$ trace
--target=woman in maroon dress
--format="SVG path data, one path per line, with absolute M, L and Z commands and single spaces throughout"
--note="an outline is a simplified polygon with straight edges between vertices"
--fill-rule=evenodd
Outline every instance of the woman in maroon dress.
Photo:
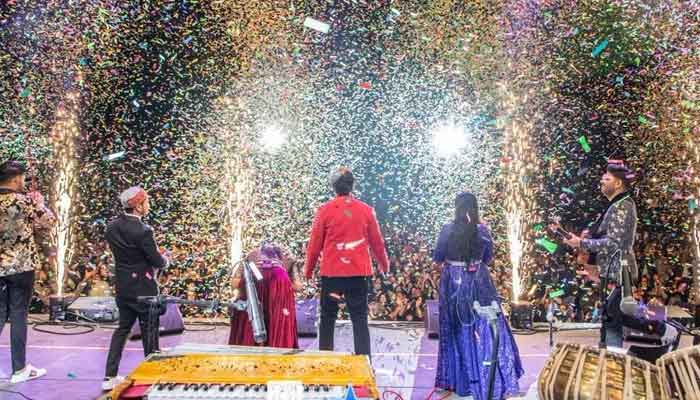
M 268 338 L 265 343 L 258 343 L 254 341 L 252 329 L 247 312 L 234 309 L 231 314 L 231 327 L 229 339 L 229 345 L 264 346 L 284 348 L 298 348 L 295 305 L 294 286 L 288 270 L 289 263 L 280 248 L 271 244 L 263 244 L 260 249 L 252 252 L 246 257 L 247 261 L 255 262 L 263 276 L 261 281 L 256 282 L 257 291 L 264 315 Z M 242 267 L 237 273 L 232 282 L 235 292 L 241 294 L 241 298 L 245 300 L 245 284 L 242 274 Z

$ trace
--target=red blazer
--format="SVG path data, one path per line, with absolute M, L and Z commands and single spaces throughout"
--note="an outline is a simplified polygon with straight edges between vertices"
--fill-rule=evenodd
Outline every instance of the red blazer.
M 328 277 L 372 276 L 372 267 L 370 257 L 370 249 L 383 272 L 388 272 L 389 262 L 380 229 L 373 208 L 351 196 L 338 196 L 325 204 L 318 209 L 314 219 L 310 241 L 308 246 L 305 267 L 305 274 L 307 278 L 311 278 L 319 257 L 322 253 L 320 275 Z

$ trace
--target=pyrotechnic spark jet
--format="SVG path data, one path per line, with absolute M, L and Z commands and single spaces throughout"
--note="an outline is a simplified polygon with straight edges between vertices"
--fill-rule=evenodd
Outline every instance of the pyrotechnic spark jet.
M 688 141 L 693 153 L 694 160 L 691 160 L 691 169 L 695 174 L 693 182 L 695 189 L 693 194 L 695 199 L 695 210 L 691 210 L 692 230 L 692 241 L 694 248 L 694 258 L 693 273 L 695 293 L 695 303 L 700 305 L 700 143 L 693 139 Z
M 221 182 L 221 188 L 226 197 L 225 198 L 222 216 L 225 220 L 226 232 L 228 236 L 229 268 L 232 268 L 243 259 L 244 238 L 248 216 L 250 212 L 252 171 L 250 164 L 250 146 L 247 140 L 241 123 L 231 123 L 228 119 L 231 113 L 235 112 L 240 105 L 228 97 L 220 98 L 220 105 L 221 109 L 218 115 L 222 120 L 217 122 L 216 135 L 221 157 L 224 174 L 224 178 Z M 237 126 L 231 130 L 230 126 Z
M 510 210 L 506 215 L 506 219 L 508 227 L 508 235 L 511 265 L 513 266 L 512 273 L 512 291 L 513 301 L 517 300 L 521 291 L 519 266 L 522 258 L 523 249 L 522 226 L 522 210 L 518 209 Z
M 242 259 L 243 245 L 243 235 L 245 222 L 245 218 L 247 214 L 245 207 L 249 185 L 250 173 L 242 151 L 233 153 L 231 152 L 226 156 L 225 167 L 227 174 L 227 179 L 224 183 L 225 189 L 228 194 L 226 205 L 230 238 L 229 241 L 229 255 L 231 266 L 232 267 Z
M 504 154 L 506 159 L 510 160 L 504 168 L 505 176 L 506 197 L 505 201 L 508 230 L 509 252 L 512 269 L 512 300 L 516 302 L 521 294 L 522 276 L 521 269 L 525 263 L 523 259 L 527 255 L 526 251 L 529 247 L 526 229 L 530 223 L 530 216 L 533 209 L 533 195 L 529 182 L 535 163 L 535 153 L 530 145 L 529 133 L 531 129 L 530 123 L 514 117 L 520 108 L 520 104 L 527 104 L 526 97 L 522 102 L 508 90 L 508 85 L 502 83 L 502 89 L 505 94 L 505 107 L 509 120 L 505 122 L 505 143 Z
M 690 181 L 692 197 L 695 202 L 695 207 L 690 209 L 691 235 L 692 250 L 694 254 L 694 258 L 692 266 L 694 303 L 700 305 L 700 143 L 697 139 L 698 131 L 700 128 L 697 124 L 697 118 L 689 115 L 685 118 L 686 123 L 690 122 L 691 126 L 685 126 L 689 135 L 687 137 L 688 160 L 687 167 L 690 174 Z M 694 67 L 698 61 L 690 60 L 690 67 L 691 75 L 681 78 L 685 91 L 683 98 L 690 99 L 697 99 L 699 92 L 697 71 Z M 674 108 L 683 110 L 684 106 Z
M 700 303 L 700 266 L 697 264 L 700 264 L 700 212 L 696 211 L 695 213 L 693 227 L 693 238 L 695 263 L 694 267 L 693 272 L 695 283 L 695 300 L 696 304 Z
M 76 194 L 76 178 L 78 169 L 77 163 L 75 143 L 79 135 L 77 115 L 77 103 L 78 95 L 72 92 L 67 95 L 67 99 L 59 108 L 57 112 L 57 120 L 52 135 L 55 151 L 54 156 L 57 175 L 53 188 L 53 201 L 52 208 L 56 211 L 57 222 L 54 237 L 56 248 L 57 272 L 56 270 L 58 295 L 62 296 L 66 266 L 70 264 L 73 255 L 72 242 L 73 206 Z

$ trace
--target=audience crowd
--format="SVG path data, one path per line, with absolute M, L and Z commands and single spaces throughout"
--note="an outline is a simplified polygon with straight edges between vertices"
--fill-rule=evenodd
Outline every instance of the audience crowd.
M 432 244 L 413 235 L 389 233 L 386 241 L 391 261 L 391 271 L 383 276 L 375 275 L 371 280 L 369 314 L 372 320 L 420 321 L 425 318 L 427 301 L 437 299 L 440 270 L 431 260 Z M 581 267 L 573 267 L 576 263 L 574 257 L 568 254 L 553 256 L 540 251 L 536 256 L 523 299 L 533 304 L 534 321 L 545 321 L 548 310 L 559 320 L 567 322 L 596 322 L 598 317 L 598 283 L 586 278 Z M 222 261 L 227 259 L 228 253 L 210 239 L 202 239 L 189 254 L 173 249 L 174 263 L 159 276 L 162 293 L 190 299 L 226 299 L 229 295 L 230 268 Z M 690 301 L 690 269 L 671 266 L 667 256 L 652 256 L 655 252 L 652 245 L 641 249 L 640 280 L 634 292 L 635 297 L 646 304 L 687 306 Z M 112 296 L 112 258 L 106 244 L 91 245 L 92 256 L 77 260 L 65 276 L 63 292 L 68 296 Z M 57 293 L 55 273 L 47 268 L 37 272 L 31 312 L 47 312 L 49 294 Z M 290 273 L 295 281 L 298 300 L 318 297 L 320 293 L 316 281 L 302 282 L 300 278 L 303 259 L 291 259 Z M 491 264 L 492 276 L 504 300 L 510 301 L 510 276 L 504 267 Z M 184 307 L 183 312 L 190 316 L 205 316 L 200 309 Z M 339 319 L 348 319 L 347 309 L 341 303 Z

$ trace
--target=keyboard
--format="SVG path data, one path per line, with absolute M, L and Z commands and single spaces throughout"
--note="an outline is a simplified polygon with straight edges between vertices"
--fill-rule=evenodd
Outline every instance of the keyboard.
M 151 400 L 200 400 L 229 399 L 252 400 L 267 399 L 268 397 L 282 399 L 336 400 L 345 398 L 347 391 L 346 387 L 330 385 L 302 385 L 296 395 L 279 393 L 275 394 L 269 393 L 268 384 L 255 384 L 251 385 L 241 384 L 194 384 L 160 383 L 152 386 L 146 393 L 146 399 Z M 367 391 L 360 387 L 355 389 L 357 399 L 370 399 L 373 397 L 366 397 Z

